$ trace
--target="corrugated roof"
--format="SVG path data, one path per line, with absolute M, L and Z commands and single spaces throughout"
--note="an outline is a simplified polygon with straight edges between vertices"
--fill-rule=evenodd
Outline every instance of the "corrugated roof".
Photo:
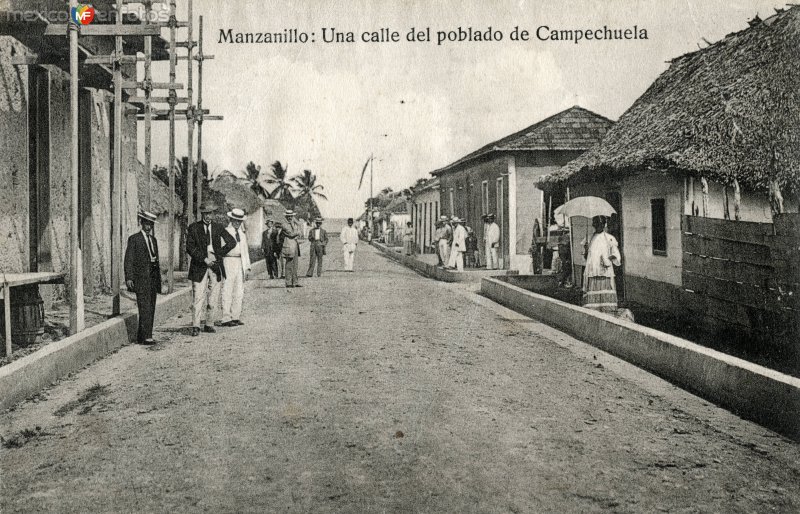
M 670 66 L 624 114 L 601 143 L 540 182 L 542 187 L 615 177 L 647 170 L 702 176 L 728 184 L 736 179 L 744 189 L 767 191 L 772 178 L 788 191 L 800 191 L 800 51 L 800 8 L 792 7 L 746 29 L 732 34 L 706 48 L 674 59 Z
M 579 106 L 573 106 L 524 129 L 491 143 L 445 167 L 435 171 L 431 174 L 438 175 L 456 169 L 467 163 L 495 152 L 512 151 L 583 151 L 598 143 L 610 128 L 614 122 L 600 115 Z

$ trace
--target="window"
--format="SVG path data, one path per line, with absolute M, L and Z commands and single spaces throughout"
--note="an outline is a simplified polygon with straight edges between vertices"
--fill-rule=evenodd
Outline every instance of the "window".
M 665 199 L 651 199 L 651 219 L 652 241 L 653 255 L 667 256 L 666 212 L 665 211 Z
M 489 214 L 489 188 L 488 181 L 483 181 L 481 187 L 482 214 L 485 215 Z
M 449 191 L 449 213 L 450 217 L 455 216 L 454 205 L 454 188 L 451 187 Z

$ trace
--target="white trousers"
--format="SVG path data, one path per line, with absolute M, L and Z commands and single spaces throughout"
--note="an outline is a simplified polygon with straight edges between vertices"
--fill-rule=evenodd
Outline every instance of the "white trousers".
M 199 328 L 204 317 L 208 326 L 213 325 L 213 322 L 218 319 L 220 304 L 221 283 L 213 271 L 208 269 L 201 282 L 192 282 L 193 307 L 192 326 Z M 207 308 L 207 312 L 206 316 L 202 316 Z
M 349 243 L 344 245 L 343 249 L 344 269 L 347 271 L 353 271 L 354 267 L 355 245 Z
M 222 322 L 228 322 L 232 320 L 239 320 L 241 315 L 244 291 L 244 278 L 243 265 L 241 257 L 225 257 L 223 261 L 225 268 L 226 278 L 222 287 Z
M 485 253 L 486 269 L 498 269 L 499 265 L 498 256 L 498 251 L 497 247 L 493 247 L 489 244 L 485 244 Z
M 448 266 L 452 268 L 456 268 L 460 272 L 464 270 L 464 252 L 453 249 L 451 249 L 449 261 Z
M 439 249 L 439 254 L 441 259 L 444 266 L 448 266 L 450 257 L 450 246 L 446 238 L 438 241 Z

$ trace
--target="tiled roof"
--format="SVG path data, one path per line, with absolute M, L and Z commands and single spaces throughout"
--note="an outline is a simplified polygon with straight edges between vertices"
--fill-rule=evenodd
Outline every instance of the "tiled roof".
M 554 150 L 583 151 L 600 142 L 613 123 L 611 120 L 579 106 L 573 106 L 524 129 L 491 143 L 447 166 L 433 172 L 435 176 L 459 167 L 464 164 L 494 152 L 513 151 L 550 151 Z

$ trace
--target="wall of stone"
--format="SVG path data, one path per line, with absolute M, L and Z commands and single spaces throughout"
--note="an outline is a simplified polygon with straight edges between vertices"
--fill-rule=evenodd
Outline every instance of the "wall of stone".
M 0 272 L 22 272 L 28 270 L 28 243 L 29 231 L 27 214 L 29 193 L 28 182 L 27 98 L 28 92 L 28 72 L 27 67 L 12 66 L 11 59 L 13 55 L 27 52 L 23 45 L 11 37 L 0 35 L 0 73 L 2 81 L 0 85 L 0 143 L 2 147 L 0 154 Z

